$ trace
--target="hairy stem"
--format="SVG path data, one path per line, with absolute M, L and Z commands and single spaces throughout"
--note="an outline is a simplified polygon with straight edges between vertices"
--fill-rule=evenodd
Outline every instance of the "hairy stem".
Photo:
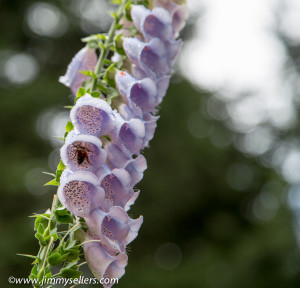
M 38 278 L 42 277 L 44 271 L 47 258 L 50 250 L 53 243 L 53 237 L 51 237 L 48 245 L 46 246 L 41 246 L 37 256 L 39 260 L 38 267 Z M 52 205 L 50 214 L 47 228 L 46 230 L 50 231 L 51 229 L 51 223 L 53 218 L 54 212 L 54 210 L 58 207 L 59 203 L 59 200 L 57 196 L 55 195 L 54 194 Z M 33 285 L 36 287 L 40 287 L 40 285 Z
M 125 7 L 128 1 L 127 0 L 123 0 L 121 5 L 119 7 L 114 18 L 114 20 L 108 32 L 108 34 L 100 53 L 100 55 L 96 66 L 94 71 L 96 75 L 99 75 L 102 71 L 104 65 L 104 61 L 107 57 L 111 47 L 113 44 L 113 40 L 117 26 L 124 13 Z M 92 84 L 91 90 L 93 91 L 95 90 L 97 86 L 98 78 L 94 78 Z

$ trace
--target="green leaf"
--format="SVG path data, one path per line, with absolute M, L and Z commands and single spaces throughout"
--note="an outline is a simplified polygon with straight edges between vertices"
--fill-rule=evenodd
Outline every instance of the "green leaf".
M 109 65 L 113 64 L 113 61 L 109 59 L 104 59 L 104 63 L 105 65 Z
M 110 88 L 110 90 L 108 94 L 110 96 L 107 98 L 107 102 L 110 106 L 114 98 L 119 97 L 119 93 L 117 89 L 113 88 Z
M 69 249 L 73 248 L 76 244 L 77 241 L 75 240 L 71 240 L 67 242 L 67 246 L 64 248 L 68 250 Z
M 37 231 L 39 227 L 40 223 L 41 224 L 45 227 L 48 225 L 49 219 L 50 216 L 47 214 L 36 214 L 38 215 L 33 215 L 29 217 L 36 217 L 35 223 L 34 226 L 35 231 Z M 48 216 L 43 216 L 46 215 Z
M 55 174 L 53 173 L 46 172 L 42 171 L 43 174 L 49 175 L 55 177 Z
M 71 269 L 70 269 L 65 268 L 61 269 L 60 273 L 61 277 L 66 278 L 70 278 L 74 279 L 75 278 L 79 278 L 81 276 L 82 272 L 80 271 L 75 270 Z
M 78 270 L 79 267 L 76 262 L 65 262 L 64 267 L 62 268 L 67 269 Z
M 53 242 L 57 240 L 58 238 L 58 237 L 57 233 L 53 233 L 48 236 L 46 237 L 45 238 L 44 240 L 48 245 L 51 239 L 52 236 L 53 238 Z
M 71 132 L 74 128 L 74 126 L 71 121 L 68 121 L 65 128 L 67 132 Z
M 85 95 L 86 94 L 86 90 L 82 87 L 80 87 L 77 92 L 77 96 L 76 94 L 77 97 L 81 97 Z
M 105 47 L 103 43 L 99 42 L 98 44 L 101 49 L 104 50 L 105 50 Z
M 38 226 L 37 232 L 41 234 L 43 234 L 45 229 L 43 224 L 41 222 Z
M 69 210 L 68 210 L 62 205 L 60 206 L 55 209 L 55 213 L 57 216 L 61 216 L 68 215 L 70 214 Z
M 59 223 L 66 224 L 73 223 L 73 217 L 70 215 L 56 215 L 56 218 Z
M 108 94 L 108 90 L 107 89 L 103 84 L 103 82 L 102 84 L 99 80 L 97 87 L 99 90 L 106 94 Z
M 94 35 L 98 38 L 96 39 L 105 40 L 107 39 L 107 35 L 105 34 L 96 34 Z
M 37 277 L 40 283 L 42 280 L 45 276 L 45 268 L 44 270 L 40 270 Z
M 63 171 L 64 170 L 57 170 L 56 173 L 56 179 L 55 179 L 58 184 L 60 182 L 60 178 Z
M 67 261 L 76 261 L 79 257 L 80 251 L 80 247 L 78 247 L 79 245 L 75 246 L 72 248 L 65 251 L 70 254 L 68 256 L 67 258 Z
M 98 40 L 92 40 L 88 42 L 87 45 L 89 49 L 97 49 L 99 47 L 99 43 Z
M 59 186 L 59 182 L 56 181 L 56 179 L 54 179 L 50 181 L 43 185 L 46 186 Z
M 34 275 L 32 274 L 28 277 L 32 280 L 33 280 L 37 279 L 37 275 Z
M 39 241 L 41 246 L 46 246 L 47 244 L 44 240 L 44 239 L 43 235 L 37 232 L 35 235 L 35 236 Z
M 77 100 L 86 94 L 86 92 L 85 88 L 81 87 L 80 87 L 77 92 L 77 94 L 75 100 L 75 104 L 77 101 Z
M 110 0 L 111 4 L 115 5 L 119 5 L 122 4 L 122 0 L 111 0 L 111 2 Z
M 103 137 L 109 141 L 110 142 L 111 142 L 111 138 L 107 135 L 103 135 Z
M 67 259 L 69 255 L 69 253 L 65 252 L 61 246 L 60 251 L 61 255 L 62 254 L 63 261 L 66 263 L 72 263 L 74 265 L 78 264 L 75 262 L 76 263 L 72 262 L 65 262 Z
M 89 77 L 91 77 L 95 79 L 97 78 L 97 77 L 93 70 L 83 70 L 78 72 L 80 72 L 80 73 L 85 75 Z
M 91 96 L 95 98 L 99 98 L 101 94 L 101 93 L 97 91 L 93 91 L 95 92 L 91 92 Z
M 17 253 L 16 255 L 30 258 L 34 259 L 38 258 L 36 256 L 27 254 L 19 254 Z
M 110 12 L 110 14 L 113 18 L 117 19 L 118 16 L 117 15 L 115 12 Z
M 66 167 L 62 161 L 61 159 L 60 161 L 57 168 L 59 170 L 64 170 Z M 73 126 L 72 122 L 71 125 Z
M 37 277 L 38 273 L 38 269 L 37 265 L 34 265 L 31 271 L 32 276 L 33 275 L 36 275 Z
M 125 6 L 125 16 L 127 20 L 132 21 L 131 12 L 132 5 L 132 1 L 128 1 L 128 2 Z
M 149 7 L 150 7 L 151 9 L 150 4 L 154 5 L 152 4 L 153 0 L 136 0 L 136 3 L 134 4 L 138 5 L 142 5 L 146 7 L 146 8 Z
M 104 34 L 94 34 L 89 36 L 88 36 L 81 39 L 82 42 L 88 42 L 93 41 L 106 40 L 107 36 Z
M 115 38 L 114 41 L 114 45 L 116 50 L 118 54 L 123 55 L 125 56 L 126 54 L 123 48 L 123 39 L 122 34 L 118 34 Z
M 121 30 L 123 27 L 123 25 L 119 23 L 119 24 L 116 25 L 116 30 Z
M 50 267 L 49 266 L 45 268 L 45 276 L 47 279 L 51 278 L 52 274 L 51 273 Z
M 138 33 L 138 32 L 137 28 L 133 25 L 134 26 L 130 27 L 129 31 L 131 36 L 133 37 L 137 35 Z
M 47 260 L 50 265 L 50 266 L 54 267 L 52 266 L 56 266 L 62 263 L 63 261 L 63 259 L 61 255 L 59 254 L 61 253 L 56 252 L 54 253 L 53 254 L 49 256 Z
M 65 106 L 63 107 L 67 109 L 71 109 L 75 106 Z
M 49 213 L 45 213 L 43 214 L 35 214 L 28 217 L 33 218 L 35 218 L 42 217 L 46 219 L 49 219 L 50 218 L 50 214 Z M 48 209 L 46 212 L 47 212 L 50 210 Z
M 64 142 L 64 138 L 62 137 L 56 136 L 52 136 L 52 137 L 60 140 Z
M 115 80 L 115 76 L 117 72 L 116 68 L 115 67 L 116 64 L 115 63 L 113 64 L 108 67 L 106 72 L 104 76 L 104 80 L 106 81 L 108 85 L 115 88 L 116 87 Z

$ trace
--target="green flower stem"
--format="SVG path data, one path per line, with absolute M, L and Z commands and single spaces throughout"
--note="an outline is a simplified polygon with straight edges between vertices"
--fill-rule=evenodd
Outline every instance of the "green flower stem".
M 42 278 L 44 274 L 44 271 L 47 258 L 50 250 L 53 243 L 54 238 L 52 237 L 51 237 L 48 245 L 46 246 L 41 246 L 37 256 L 39 262 L 38 263 L 38 278 Z M 51 229 L 51 222 L 52 222 L 55 209 L 58 207 L 60 202 L 59 201 L 58 197 L 55 195 L 54 194 L 52 205 L 49 219 L 48 224 L 46 231 L 50 231 Z M 37 284 L 33 286 L 37 288 L 42 287 L 38 284 Z
M 124 15 L 125 7 L 128 1 L 129 0 L 123 0 L 121 5 L 119 7 L 114 18 L 114 20 L 109 30 L 107 37 L 101 50 L 99 58 L 96 66 L 94 71 L 96 75 L 99 75 L 102 71 L 104 63 L 104 61 L 107 57 L 111 47 L 113 44 L 113 40 L 117 26 L 118 25 L 120 20 Z M 92 83 L 91 90 L 91 91 L 95 91 L 98 82 L 98 78 L 94 78 Z
M 53 236 L 51 236 L 48 246 L 43 249 L 47 248 L 46 249 L 46 252 L 44 254 L 44 258 L 42 262 L 42 266 L 41 268 L 38 276 L 40 276 L 40 275 L 43 271 L 45 267 L 46 261 L 47 258 L 51 247 L 54 239 Z
M 61 246 L 63 243 L 65 239 L 69 234 L 71 235 L 70 239 L 73 240 L 74 240 L 74 233 L 81 225 L 80 223 L 76 223 L 76 224 L 72 226 L 70 224 L 69 229 L 60 242 L 60 243 L 58 247 L 62 247 Z

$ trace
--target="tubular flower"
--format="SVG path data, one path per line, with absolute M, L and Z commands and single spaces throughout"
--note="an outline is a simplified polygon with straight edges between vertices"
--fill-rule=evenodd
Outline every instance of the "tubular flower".
M 102 147 L 102 143 L 100 139 L 94 136 L 90 135 L 81 134 L 77 131 L 73 129 L 66 138 L 65 143 L 62 147 L 60 152 L 62 160 L 68 167 L 72 171 L 82 170 L 87 171 L 94 172 L 104 164 L 107 156 L 105 151 Z
M 95 98 L 88 94 L 86 94 L 77 101 L 75 106 L 71 109 L 70 117 L 73 124 L 80 133 L 83 133 L 98 136 L 98 137 L 106 134 L 110 132 L 114 128 L 115 124 L 115 120 L 111 108 L 105 100 Z
M 125 71 L 121 71 L 116 74 L 115 78 L 116 84 L 120 93 L 124 98 L 127 104 L 134 113 L 136 109 L 138 113 L 140 110 L 144 112 L 155 112 L 155 105 L 157 102 L 157 88 L 153 80 L 149 78 L 145 78 L 141 80 L 137 80 L 128 73 L 124 72 Z
M 87 47 L 85 47 L 79 51 L 74 57 L 68 67 L 67 71 L 65 75 L 59 78 L 59 82 L 70 88 L 74 96 L 75 95 L 76 95 L 78 88 L 81 87 L 83 82 L 89 79 L 89 77 L 79 72 L 79 71 L 92 70 L 94 69 L 97 63 L 97 56 L 94 49 L 90 49 Z
M 58 190 L 58 196 L 62 204 L 75 215 L 81 217 L 87 217 L 92 211 L 101 206 L 104 200 L 105 195 L 104 191 L 100 186 L 99 179 L 93 174 L 89 172 L 77 172 L 71 173 L 66 169 L 61 177 L 61 183 Z
M 87 217 L 85 219 L 91 233 L 99 237 L 101 243 L 113 251 L 116 251 L 117 253 L 124 252 L 127 245 L 135 239 L 138 233 L 138 231 L 143 221 L 143 217 L 141 215 L 138 219 L 134 220 L 129 217 L 123 208 L 115 206 L 110 209 L 108 213 L 105 212 L 101 209 L 96 209 Z
M 120 114 L 116 114 L 116 125 L 117 127 L 111 136 L 115 143 L 119 143 L 123 148 L 128 151 L 132 154 L 136 154 L 136 155 L 140 154 L 140 150 L 144 148 L 147 140 L 148 134 L 146 134 L 146 122 L 138 118 L 132 118 L 126 121 Z
M 135 38 L 126 38 L 124 41 L 124 49 L 129 59 L 141 69 L 142 69 L 147 76 L 155 79 L 167 74 L 171 73 L 171 68 L 168 62 L 168 58 L 166 52 L 165 46 L 163 42 L 157 38 L 153 38 L 149 43 L 145 43 L 142 41 Z
M 169 12 L 172 19 L 172 23 L 174 35 L 175 38 L 179 37 L 178 36 L 180 31 L 184 28 L 186 19 L 188 18 L 188 13 L 189 15 L 188 9 L 186 5 L 179 5 L 185 3 L 185 0 L 179 0 L 175 1 L 171 0 L 154 0 L 154 6 L 158 7 L 162 7 L 166 9 Z
M 94 237 L 86 235 L 85 242 L 83 245 L 83 248 L 86 260 L 89 266 L 95 277 L 99 279 L 104 278 L 110 278 L 110 279 L 122 277 L 125 273 L 125 268 L 127 264 L 128 258 L 125 252 L 114 254 L 110 253 L 109 250 L 104 247 L 100 242 L 94 241 Z M 104 283 L 103 287 L 111 287 L 111 285 L 105 285 Z
M 164 41 L 172 38 L 173 34 L 172 19 L 170 13 L 165 9 L 161 8 L 157 8 L 157 7 L 152 10 L 148 10 L 143 6 L 134 6 L 131 11 L 131 15 L 134 23 L 137 28 L 144 36 L 147 42 L 153 38 L 158 38 Z
M 124 208 L 127 212 L 138 196 L 139 192 L 134 192 L 131 183 L 131 178 L 129 173 L 124 169 L 115 169 L 111 170 L 111 172 L 108 168 L 106 172 L 102 170 L 96 175 L 99 177 L 101 185 L 105 192 L 105 197 L 103 207 L 103 211 L 109 211 L 112 206 L 118 206 Z
M 178 33 L 182 28 L 186 19 L 185 8 L 170 0 L 166 1 L 154 1 L 154 7 L 152 11 L 142 6 L 132 5 L 131 14 L 132 22 L 126 21 L 128 27 L 134 25 L 141 34 L 130 38 L 128 32 L 123 33 L 123 48 L 128 59 L 126 63 L 128 71 L 116 70 L 113 80 L 120 96 L 117 101 L 113 101 L 110 107 L 104 96 L 88 92 L 76 98 L 76 103 L 69 114 L 75 130 L 70 132 L 65 139 L 65 143 L 60 151 L 63 164 L 68 168 L 62 173 L 58 192 L 58 196 L 62 204 L 76 216 L 84 218 L 87 228 L 82 241 L 86 260 L 95 277 L 120 278 L 124 274 L 127 263 L 126 246 L 135 239 L 142 224 L 143 216 L 133 220 L 128 216 L 127 212 L 139 196 L 139 191 L 134 193 L 134 187 L 142 178 L 147 166 L 146 158 L 140 152 L 147 146 L 154 135 L 158 119 L 157 108 L 166 94 L 169 84 L 174 62 L 181 46 L 181 40 L 176 40 Z M 91 51 L 87 47 L 77 54 L 69 66 L 67 74 L 59 80 L 68 85 L 73 92 L 73 82 L 79 83 L 83 79 L 77 70 L 87 70 L 87 62 L 96 66 L 81 55 Z M 117 64 L 125 56 L 115 53 L 112 60 Z M 105 284 L 104 287 L 111 287 L 113 284 Z M 101 86 L 93 85 L 93 89 Z
M 118 145 L 113 143 L 109 143 L 105 148 L 108 156 L 108 162 L 110 166 L 115 168 L 119 167 L 125 169 L 129 174 L 131 178 L 131 185 L 132 187 L 142 180 L 144 171 L 147 169 L 147 163 L 145 158 L 143 155 L 139 155 L 139 156 L 133 159 L 129 152 L 124 152 L 124 150 Z

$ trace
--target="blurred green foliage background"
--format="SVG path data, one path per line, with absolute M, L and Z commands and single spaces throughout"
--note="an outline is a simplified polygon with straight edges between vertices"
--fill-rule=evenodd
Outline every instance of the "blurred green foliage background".
M 179 288 L 183 287 L 222 288 L 295 288 L 300 286 L 300 256 L 293 226 L 294 216 L 287 204 L 288 185 L 273 169 L 264 167 L 257 158 L 248 156 L 237 150 L 230 141 L 225 145 L 215 145 L 209 137 L 193 137 L 188 127 L 189 121 L 193 121 L 193 128 L 200 131 L 212 130 L 218 143 L 234 137 L 234 133 L 221 121 L 214 120 L 205 113 L 207 100 L 212 96 L 212 92 L 196 89 L 185 79 L 177 73 L 173 78 L 169 91 L 161 107 L 157 131 L 149 149 L 145 150 L 144 154 L 148 161 L 148 168 L 142 182 L 137 185 L 141 192 L 140 197 L 130 212 L 133 217 L 144 215 L 144 221 L 138 237 L 131 245 L 126 273 L 117 286 L 122 287 L 136 287 Z M 98 2 L 100 9 L 106 3 L 99 1 L 44 1 L 50 21 L 47 26 L 39 25 L 40 16 L 35 15 L 33 6 L 41 2 L 30 0 L 0 0 L 0 109 L 1 186 L 0 201 L 1 228 L 0 247 L 0 287 L 16 287 L 7 283 L 8 276 L 25 277 L 29 274 L 31 260 L 16 255 L 16 253 L 37 254 L 38 244 L 33 231 L 33 219 L 28 215 L 45 211 L 50 206 L 55 189 L 41 186 L 50 179 L 41 171 L 53 171 L 58 162 L 58 151 L 60 143 L 50 136 L 66 124 L 68 111 L 62 107 L 73 102 L 69 89 L 58 83 L 58 77 L 64 73 L 72 57 L 82 46 L 80 39 L 89 33 L 105 31 L 107 25 L 99 20 L 99 25 L 91 23 L 84 18 L 90 11 L 83 10 L 86 2 Z M 193 26 L 190 22 L 182 34 L 186 38 L 192 37 Z M 275 198 L 277 204 L 275 211 L 270 204 Z M 51 21 L 58 20 L 58 29 Z M 90 275 L 86 266 L 84 275 Z

